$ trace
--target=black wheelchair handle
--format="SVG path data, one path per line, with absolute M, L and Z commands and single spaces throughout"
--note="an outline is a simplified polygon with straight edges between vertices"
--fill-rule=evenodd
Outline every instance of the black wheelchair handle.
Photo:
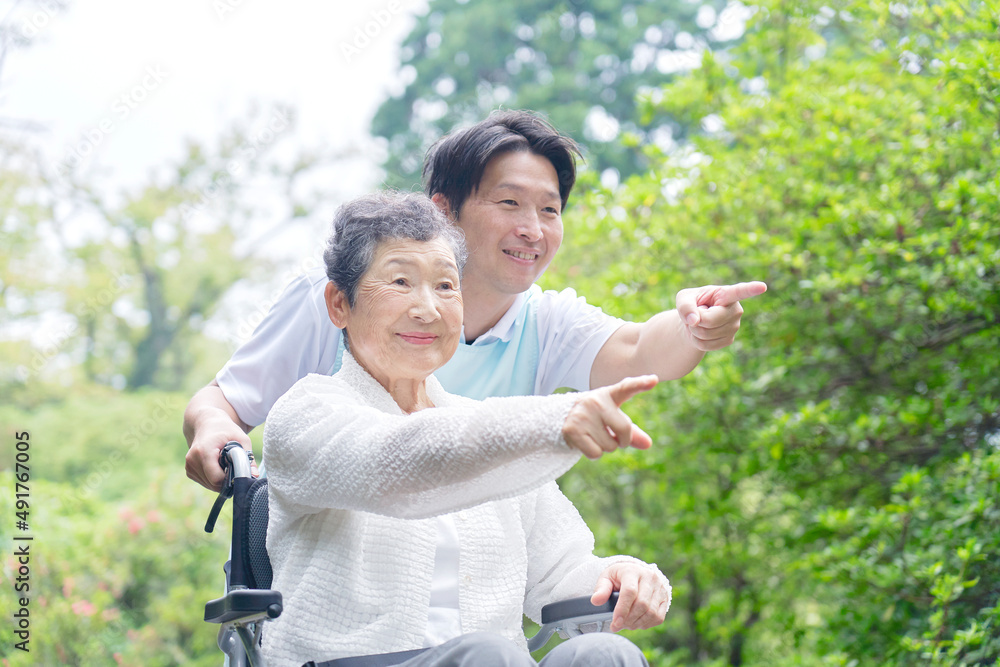
M 241 444 L 235 441 L 229 441 L 220 452 L 220 465 L 226 474 L 222 487 L 210 513 L 204 530 L 209 533 L 213 532 L 218 517 L 227 499 L 233 495 L 235 478 L 252 478 L 250 463 L 253 455 L 245 450 Z

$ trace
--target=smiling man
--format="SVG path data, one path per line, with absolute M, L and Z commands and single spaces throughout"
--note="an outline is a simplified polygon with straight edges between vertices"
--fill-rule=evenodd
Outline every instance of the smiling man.
M 523 111 L 503 111 L 440 140 L 429 152 L 423 168 L 426 194 L 464 231 L 469 254 L 461 285 L 464 307 L 464 328 L 456 355 L 434 374 L 449 392 L 473 398 L 551 393 L 562 387 L 583 390 L 606 386 L 627 377 L 654 374 L 662 381 L 683 377 L 699 363 L 705 352 L 732 344 L 743 312 L 739 301 L 764 293 L 766 286 L 760 282 L 686 289 L 677 293 L 674 309 L 660 313 L 644 323 L 628 323 L 607 315 L 569 290 L 544 292 L 534 284 L 555 256 L 563 238 L 562 214 L 575 181 L 576 144 L 534 114 Z M 273 403 L 299 379 L 310 373 L 330 374 L 339 369 L 344 348 L 340 333 L 330 320 L 327 303 L 328 277 L 319 270 L 293 281 L 254 333 L 209 385 L 194 395 L 184 415 L 184 431 L 190 445 L 186 460 L 187 475 L 207 488 L 218 490 L 223 478 L 217 455 L 226 442 L 234 439 L 250 449 L 249 430 L 264 421 Z M 596 438 L 595 451 L 611 451 L 615 440 Z

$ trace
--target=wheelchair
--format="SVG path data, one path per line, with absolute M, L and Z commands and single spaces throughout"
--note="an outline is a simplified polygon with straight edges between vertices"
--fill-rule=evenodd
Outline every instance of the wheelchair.
M 279 591 L 271 590 L 272 572 L 266 548 L 268 513 L 268 490 L 266 478 L 252 479 L 249 456 L 238 442 L 229 442 L 220 453 L 220 463 L 226 474 L 222 489 L 214 504 L 205 527 L 206 532 L 212 533 L 222 508 L 228 498 L 233 497 L 231 556 L 223 568 L 226 575 L 226 593 L 224 597 L 209 601 L 205 607 L 204 621 L 220 625 L 217 645 L 228 657 L 230 667 L 267 667 L 260 648 L 266 622 L 279 617 L 282 612 L 282 597 Z M 619 595 L 616 591 L 604 605 L 592 605 L 589 597 L 574 598 L 545 605 L 541 612 L 542 625 L 534 636 L 528 639 L 529 652 L 541 649 L 556 632 L 565 638 L 593 631 L 604 631 L 609 627 Z M 409 651 L 308 662 L 302 667 L 391 667 L 407 660 L 427 649 L 417 649 Z

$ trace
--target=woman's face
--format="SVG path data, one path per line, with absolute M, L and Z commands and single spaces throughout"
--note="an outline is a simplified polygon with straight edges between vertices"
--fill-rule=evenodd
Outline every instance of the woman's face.
M 365 369 L 388 390 L 397 381 L 421 381 L 453 357 L 459 341 L 463 318 L 463 306 L 456 260 L 449 245 L 440 238 L 426 242 L 407 240 L 388 240 L 378 247 L 370 267 L 360 280 L 353 308 L 347 308 L 345 298 L 341 309 L 343 322 L 333 321 L 339 326 L 346 328 L 352 354 Z

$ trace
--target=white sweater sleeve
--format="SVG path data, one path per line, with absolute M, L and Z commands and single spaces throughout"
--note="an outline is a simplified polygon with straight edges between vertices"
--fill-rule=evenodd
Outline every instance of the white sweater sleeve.
M 561 433 L 562 423 L 576 399 L 572 396 L 494 398 L 481 402 L 457 398 L 452 406 L 425 409 L 411 415 L 393 414 L 372 406 L 339 379 L 311 375 L 296 384 L 273 408 L 264 431 L 264 451 L 271 491 L 306 514 L 321 508 L 356 510 L 409 519 L 421 518 L 457 511 L 480 503 L 520 495 L 560 476 L 578 460 L 580 453 L 566 445 Z

